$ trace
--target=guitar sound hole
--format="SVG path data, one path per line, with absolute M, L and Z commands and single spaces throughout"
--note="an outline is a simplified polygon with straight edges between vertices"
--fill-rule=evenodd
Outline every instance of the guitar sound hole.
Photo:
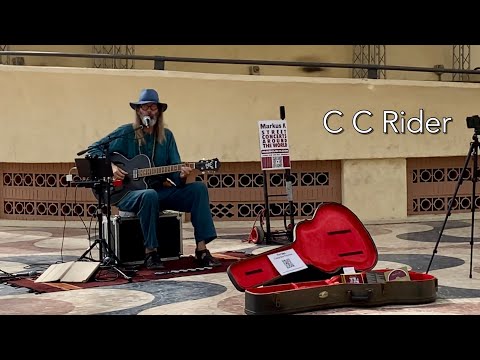
M 355 252 L 351 252 L 339 254 L 337 255 L 341 257 L 351 256 L 363 254 L 363 251 L 356 251 Z
M 253 270 L 245 272 L 245 275 L 251 275 L 257 273 L 259 273 L 263 271 L 262 269 L 256 269 L 254 270 Z
M 352 231 L 349 229 L 345 229 L 347 230 L 342 230 L 327 232 L 328 235 L 336 235 L 349 233 Z

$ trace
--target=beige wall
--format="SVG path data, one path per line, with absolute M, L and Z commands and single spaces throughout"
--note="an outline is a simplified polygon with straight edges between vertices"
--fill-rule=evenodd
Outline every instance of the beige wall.
M 436 65 L 442 65 L 450 70 L 453 66 L 453 49 L 452 45 L 386 45 L 386 52 L 387 56 L 386 61 L 386 65 L 432 68 Z M 439 77 L 435 73 L 398 71 L 389 70 L 387 73 L 387 79 L 412 80 L 425 80 L 438 81 Z M 452 74 L 446 74 L 441 76 L 443 81 L 448 81 L 452 80 Z
M 165 121 L 175 133 L 184 161 L 216 157 L 225 162 L 259 161 L 258 120 L 278 119 L 280 104 L 286 107 L 291 160 L 344 160 L 343 191 L 346 204 L 356 210 L 361 218 L 396 217 L 406 214 L 405 159 L 411 157 L 466 156 L 473 131 L 466 128 L 465 117 L 479 112 L 480 84 L 470 84 L 422 81 L 369 80 L 209 74 L 152 71 L 0 66 L 0 120 L 3 126 L 0 136 L 0 162 L 72 162 L 76 153 L 121 124 L 132 121 L 133 113 L 127 102 L 137 99 L 140 88 L 153 87 L 159 90 L 162 100 L 169 104 Z M 382 132 L 382 111 L 389 110 L 406 111 L 407 117 L 419 115 L 419 109 L 424 109 L 426 117 L 453 117 L 447 126 L 447 133 L 431 134 L 394 134 L 390 128 L 388 135 Z M 344 127 L 344 132 L 336 135 L 328 133 L 323 124 L 323 116 L 332 109 L 343 110 L 344 118 L 333 117 L 328 124 L 333 128 Z M 358 123 L 363 130 L 371 126 L 374 130 L 371 134 L 362 135 L 353 128 L 351 122 L 352 115 L 359 110 L 370 110 L 374 117 L 362 116 Z M 378 198 L 380 203 L 365 200 Z M 372 173 L 379 177 L 372 182 Z M 388 188 L 395 188 L 395 193 L 388 192 Z
M 470 66 L 473 71 L 476 67 L 480 67 L 480 45 L 471 45 L 470 52 Z M 470 80 L 472 81 L 476 81 L 480 82 L 480 75 L 470 75 Z
M 349 208 L 360 217 L 363 221 L 380 219 L 387 220 L 393 219 L 406 218 L 407 214 L 406 204 L 407 202 L 407 195 L 406 188 L 407 184 L 406 175 L 406 159 L 376 159 L 374 160 L 346 160 L 342 162 L 342 203 Z
M 351 63 L 353 58 L 353 47 L 349 45 L 259 45 L 238 46 L 228 45 L 216 46 L 194 45 L 161 45 L 157 46 L 147 45 L 136 45 L 136 53 L 144 55 L 157 55 L 173 57 L 187 57 L 256 60 L 292 61 L 338 63 Z M 269 75 L 304 76 L 319 77 L 351 77 L 352 70 L 348 69 L 325 68 L 321 71 L 309 73 L 298 67 L 260 65 L 260 75 Z M 165 70 L 201 72 L 212 73 L 225 73 L 249 75 L 249 65 L 200 64 L 192 63 L 166 62 Z M 147 61 L 138 61 L 135 68 L 152 69 L 153 65 Z
M 131 121 L 133 114 L 127 102 L 137 98 L 140 88 L 153 87 L 158 89 L 163 100 L 171 105 L 166 115 L 168 126 L 174 130 L 186 158 L 191 159 L 203 153 L 207 156 L 217 155 L 226 161 L 257 161 L 259 156 L 257 121 L 279 118 L 279 105 L 286 106 L 292 160 L 319 160 L 455 156 L 464 154 L 471 135 L 465 124 L 465 117 L 477 113 L 480 85 L 455 83 L 288 77 L 225 75 L 129 70 L 78 69 L 1 66 L 0 81 L 8 85 L 0 88 L 0 114 L 4 127 L 0 149 L 0 161 L 35 162 L 49 159 L 53 162 L 71 160 L 73 154 L 116 126 Z M 387 135 L 383 131 L 383 115 L 384 110 L 405 111 L 405 118 L 419 115 L 420 109 L 424 109 L 425 117 L 454 118 L 446 124 L 447 133 L 429 134 L 395 134 L 389 126 Z M 374 128 L 371 134 L 361 134 L 353 128 L 351 118 L 358 110 L 370 110 L 373 117 L 362 116 L 357 123 L 363 129 Z M 329 134 L 323 124 L 324 115 L 331 110 L 343 111 L 344 117 L 332 116 L 328 123 L 331 128 L 345 128 L 342 134 Z M 47 158 L 43 152 L 32 152 L 30 148 L 32 137 L 42 150 L 49 150 Z
M 93 59 L 76 58 L 72 57 L 40 56 L 24 56 L 25 65 L 30 66 L 49 66 L 56 67 L 54 66 L 73 67 L 93 67 Z M 93 45 L 10 45 L 10 51 L 27 51 L 50 52 L 58 52 L 88 54 L 92 53 Z
M 134 47 L 135 55 L 210 58 L 256 60 L 305 61 L 333 63 L 353 63 L 353 45 L 347 45 L 129 45 Z M 386 45 L 385 52 L 385 65 L 413 66 L 418 67 L 433 67 L 438 64 L 442 64 L 446 68 L 452 68 L 452 62 L 453 56 L 452 45 Z M 260 74 L 267 75 L 303 76 L 310 77 L 331 77 L 352 78 L 352 69 L 325 68 L 321 71 L 307 72 L 298 67 L 289 67 L 267 66 L 261 65 Z M 249 75 L 249 65 L 236 65 L 166 62 L 166 70 L 211 73 L 238 74 Z M 31 57 L 25 57 L 26 65 L 45 66 L 93 67 L 93 59 L 83 59 L 51 57 Z M 43 51 L 85 53 L 93 53 L 93 45 L 10 45 L 10 51 Z M 427 80 L 438 81 L 438 76 L 433 73 L 395 71 L 389 70 L 387 74 L 387 79 L 411 80 Z M 139 69 L 153 69 L 153 61 L 136 60 L 134 68 Z M 472 46 L 472 69 L 480 64 L 475 65 L 475 46 Z M 441 80 L 448 81 L 452 80 L 452 75 L 444 74 Z
M 134 47 L 135 55 L 181 57 L 211 58 L 230 59 L 295 61 L 352 63 L 353 49 L 351 45 L 311 45 L 305 46 L 297 45 L 155 45 L 129 45 Z M 240 74 L 249 75 L 249 65 L 191 63 L 177 62 L 167 62 L 165 70 L 213 73 Z M 348 69 L 337 69 L 327 68 L 314 72 L 306 72 L 298 67 L 291 67 L 265 66 L 261 65 L 259 74 L 266 75 L 284 75 L 322 77 L 351 77 L 352 70 Z M 45 57 L 25 56 L 25 66 L 57 66 L 80 67 L 93 67 L 93 59 L 86 59 L 51 57 Z M 10 51 L 37 51 L 83 53 L 89 54 L 93 53 L 93 45 L 10 45 Z M 154 68 L 154 62 L 150 60 L 135 60 L 135 69 L 146 69 L 150 70 Z
M 478 45 L 472 45 L 470 49 L 470 57 L 471 66 L 472 70 L 476 68 L 476 67 L 480 67 L 480 46 Z

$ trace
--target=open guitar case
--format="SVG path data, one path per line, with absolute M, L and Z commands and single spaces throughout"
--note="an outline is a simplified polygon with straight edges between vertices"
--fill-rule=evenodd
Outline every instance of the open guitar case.
M 253 315 L 272 314 L 285 314 L 318 310 L 343 306 L 365 307 L 395 304 L 418 304 L 434 302 L 437 296 L 438 280 L 434 276 L 413 271 L 398 269 L 374 269 L 378 260 L 378 252 L 371 236 L 355 214 L 346 207 L 337 203 L 323 203 L 317 208 L 313 217 L 299 222 L 295 225 L 293 242 L 244 259 L 230 265 L 227 270 L 229 278 L 237 290 L 245 293 L 245 313 Z M 293 250 L 307 267 L 303 269 L 282 276 L 268 256 L 289 250 Z M 354 282 L 350 282 L 351 277 L 343 273 L 344 268 L 354 269 Z

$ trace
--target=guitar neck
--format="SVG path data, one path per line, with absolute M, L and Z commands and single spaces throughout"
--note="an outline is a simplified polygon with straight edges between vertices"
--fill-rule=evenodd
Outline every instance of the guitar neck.
M 180 171 L 182 167 L 189 167 L 193 169 L 195 168 L 195 163 L 185 163 L 181 164 L 171 165 L 166 166 L 154 167 L 148 168 L 138 169 L 138 173 L 137 176 L 140 177 L 145 177 L 149 176 L 158 175 Z

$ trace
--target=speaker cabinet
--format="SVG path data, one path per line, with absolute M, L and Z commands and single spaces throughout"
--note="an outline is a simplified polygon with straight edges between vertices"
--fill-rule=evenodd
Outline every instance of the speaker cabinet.
M 110 247 L 122 264 L 130 265 L 134 265 L 143 263 L 145 255 L 144 240 L 139 220 L 137 216 L 133 216 L 123 217 L 119 215 L 113 215 L 110 221 L 110 236 L 106 237 L 108 232 L 106 217 L 103 220 L 103 232 L 104 236 L 109 242 Z M 159 245 L 158 252 L 163 261 L 178 259 L 183 253 L 182 217 L 180 212 L 169 211 L 161 213 L 158 219 L 157 226 L 157 237 Z

